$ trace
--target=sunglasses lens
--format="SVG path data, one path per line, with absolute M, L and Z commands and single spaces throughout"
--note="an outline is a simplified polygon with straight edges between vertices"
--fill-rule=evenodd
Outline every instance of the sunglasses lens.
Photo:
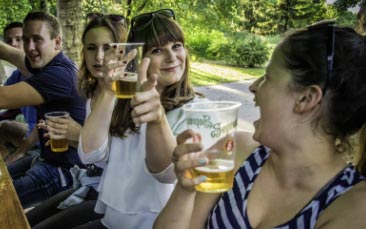
M 136 28 L 140 26 L 140 25 L 144 25 L 148 23 L 151 19 L 152 18 L 152 14 L 148 13 L 150 14 L 144 14 L 137 16 L 133 19 L 133 26 Z
M 102 16 L 102 14 L 98 13 L 88 13 L 87 15 L 87 19 L 90 20 L 94 19 L 94 18 Z
M 164 9 L 156 12 L 156 13 L 163 15 L 167 17 L 171 17 L 175 19 L 174 11 L 170 9 Z
M 124 16 L 123 15 L 111 14 L 107 16 L 109 17 L 108 18 L 113 21 L 119 22 L 123 20 L 124 20 Z
M 132 29 L 134 30 L 138 30 L 144 28 L 146 24 L 148 24 L 151 20 L 153 18 L 154 14 L 157 14 L 162 15 L 166 17 L 175 19 L 174 11 L 170 9 L 164 9 L 153 12 L 142 14 L 137 16 L 132 19 Z

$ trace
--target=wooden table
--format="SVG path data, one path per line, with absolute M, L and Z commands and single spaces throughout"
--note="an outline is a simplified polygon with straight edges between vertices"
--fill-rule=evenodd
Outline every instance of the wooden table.
M 22 207 L 14 187 L 10 176 L 7 170 L 6 165 L 0 155 L 0 228 L 15 229 L 26 229 L 30 228 Z

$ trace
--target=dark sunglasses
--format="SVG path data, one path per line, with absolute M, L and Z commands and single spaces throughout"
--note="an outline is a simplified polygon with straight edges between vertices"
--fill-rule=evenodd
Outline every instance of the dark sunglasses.
M 328 33 L 327 37 L 327 41 L 326 58 L 327 76 L 325 84 L 323 88 L 323 94 L 325 94 L 327 88 L 330 81 L 332 77 L 333 69 L 334 54 L 335 46 L 335 29 L 336 31 L 335 24 L 335 19 L 331 19 L 327 20 L 323 20 L 309 26 L 308 27 L 309 31 L 313 30 L 322 29 L 327 29 L 327 33 Z
M 103 18 L 103 17 L 108 19 L 113 22 L 119 22 L 125 25 L 126 25 L 126 20 L 124 16 L 123 15 L 113 14 L 107 14 L 105 15 L 101 13 L 96 12 L 92 12 L 87 14 L 87 20 L 90 21 L 96 18 Z
M 153 12 L 145 13 L 139 15 L 132 18 L 131 23 L 131 30 L 134 31 L 138 31 L 144 29 L 151 21 L 156 14 L 162 15 L 167 17 L 169 18 L 173 18 L 175 21 L 175 15 L 173 10 L 171 9 L 162 9 Z

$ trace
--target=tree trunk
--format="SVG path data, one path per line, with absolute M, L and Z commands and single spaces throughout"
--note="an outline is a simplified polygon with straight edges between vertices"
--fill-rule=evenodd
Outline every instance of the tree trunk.
M 63 36 L 62 35 L 63 43 L 63 49 L 66 55 L 73 60 L 79 65 L 81 61 L 80 53 L 81 49 L 81 39 L 82 29 L 85 22 L 82 17 L 81 1 L 77 0 L 58 0 L 58 4 L 57 16 L 60 22 Z
M 360 34 L 365 35 L 366 17 L 365 19 L 366 9 L 366 0 L 362 0 L 360 4 L 360 8 L 358 14 L 357 12 L 358 23 L 358 27 L 357 29 Z

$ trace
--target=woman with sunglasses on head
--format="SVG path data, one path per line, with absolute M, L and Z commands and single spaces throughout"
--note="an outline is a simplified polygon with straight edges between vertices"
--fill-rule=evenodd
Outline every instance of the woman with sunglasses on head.
M 260 119 L 254 122 L 255 130 L 252 138 L 262 145 L 252 149 L 252 139 L 242 137 L 238 144 L 238 157 L 233 189 L 221 194 L 208 194 L 196 192 L 194 186 L 205 181 L 206 177 L 187 177 L 188 170 L 201 165 L 199 160 L 190 160 L 182 156 L 202 150 L 201 145 L 184 143 L 195 135 L 190 129 L 178 136 L 178 145 L 174 152 L 176 158 L 175 167 L 178 183 L 170 199 L 154 224 L 154 228 L 325 228 L 366 228 L 365 214 L 366 210 L 366 180 L 355 167 L 344 160 L 342 153 L 355 150 L 349 140 L 352 135 L 361 130 L 365 131 L 366 125 L 366 45 L 365 38 L 357 34 L 353 29 L 337 27 L 330 24 L 319 24 L 289 34 L 275 49 L 264 76 L 255 81 L 250 87 L 256 104 L 260 109 Z M 358 143 L 364 146 L 366 142 L 366 135 Z M 209 159 L 202 164 L 207 164 Z
M 94 210 L 98 194 L 96 190 L 100 180 L 102 171 L 105 164 L 89 164 L 86 169 L 71 168 L 74 179 L 74 187 L 58 194 L 37 206 L 26 214 L 31 227 L 34 228 L 71 228 L 98 219 L 102 218 L 102 214 L 95 213 Z M 79 90 L 83 96 L 87 99 L 87 116 L 94 107 L 98 97 L 104 89 L 109 87 L 110 83 L 105 81 L 104 76 L 104 69 L 108 64 L 103 60 L 105 55 L 111 55 L 111 50 L 110 43 L 119 42 L 125 42 L 127 38 L 127 25 L 120 19 L 124 16 L 113 15 L 93 14 L 92 17 L 88 15 L 89 20 L 82 35 L 83 48 L 81 53 L 82 55 L 82 60 L 79 72 Z M 46 127 L 41 122 L 37 127 L 47 129 L 49 135 L 53 136 L 57 134 L 59 138 L 65 138 L 73 141 L 77 145 L 82 126 L 78 125 L 71 118 L 54 121 L 52 122 L 48 121 Z
M 159 10 L 133 17 L 128 42 L 145 42 L 143 53 L 144 58 L 139 72 L 139 79 L 142 84 L 142 91 L 137 92 L 132 99 L 120 99 L 116 100 L 114 91 L 110 89 L 103 90 L 96 101 L 94 108 L 86 120 L 80 137 L 79 154 L 84 163 L 107 163 L 102 178 L 99 188 L 99 195 L 95 211 L 104 214 L 103 219 L 81 226 L 83 228 L 105 227 L 110 228 L 151 228 L 154 221 L 168 199 L 174 187 L 175 176 L 171 162 L 171 154 L 176 144 L 174 136 L 185 129 L 182 105 L 195 100 L 195 94 L 188 78 L 189 67 L 188 56 L 185 46 L 184 34 L 174 18 L 173 10 Z M 110 76 L 106 74 L 105 76 L 108 80 Z

